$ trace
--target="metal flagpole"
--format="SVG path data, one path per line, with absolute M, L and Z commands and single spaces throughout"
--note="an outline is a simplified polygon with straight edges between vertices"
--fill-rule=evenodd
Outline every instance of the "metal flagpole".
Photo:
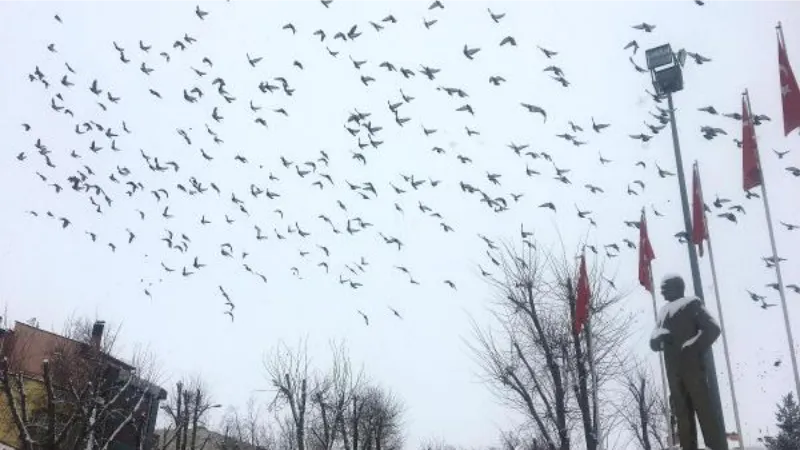
M 669 113 L 676 164 L 676 170 L 678 177 L 684 222 L 684 229 L 687 235 L 691 237 L 691 218 L 682 160 L 678 136 L 677 125 L 675 117 L 675 111 L 671 92 L 667 92 L 667 96 Z M 710 349 L 702 355 L 707 367 L 706 374 L 713 409 L 717 419 L 721 436 L 717 437 L 721 440 L 724 450 L 728 450 L 727 441 L 725 435 L 725 426 L 720 397 L 714 355 Z M 687 239 L 687 244 L 695 296 L 699 297 L 702 303 L 705 304 L 696 249 L 691 239 Z
M 765 179 L 761 168 L 760 153 L 756 145 L 756 158 L 759 174 L 766 219 L 771 245 L 774 265 L 777 278 L 778 289 L 780 296 L 791 359 L 795 384 L 796 393 L 800 396 L 800 376 L 798 376 L 798 368 L 793 337 L 789 317 L 785 293 L 777 250 L 769 205 L 767 196 Z M 745 96 L 749 118 L 752 122 L 752 111 L 748 91 L 745 89 Z M 755 127 L 753 127 L 753 139 L 757 141 L 755 135 Z
M 738 404 L 734 384 L 733 373 L 730 360 L 726 329 L 723 314 L 718 285 L 715 263 L 706 214 L 704 205 L 700 205 L 703 209 L 703 215 L 706 226 L 706 236 L 708 247 L 708 254 L 710 262 L 712 277 L 722 336 L 724 354 L 729 377 L 729 383 L 731 392 L 736 429 L 738 436 L 738 448 L 744 450 L 742 430 L 739 415 Z M 695 160 L 694 168 L 697 172 L 699 180 L 699 166 Z M 700 197 L 703 198 L 702 191 L 702 184 L 699 185 Z
M 675 443 L 672 427 L 672 423 L 671 419 L 672 415 L 672 410 L 669 398 L 663 352 L 659 352 L 660 373 L 662 384 L 662 392 L 664 399 L 664 408 L 665 418 L 667 422 L 668 438 L 667 444 L 672 447 Z M 653 281 L 652 271 L 650 269 L 649 273 L 651 289 L 651 296 L 653 307 L 654 318 L 656 326 L 658 326 L 658 320 L 656 296 Z
M 591 313 L 587 319 L 585 328 L 587 352 L 592 380 L 593 412 L 593 419 L 595 431 L 596 448 L 599 450 L 603 450 L 603 444 L 599 418 L 599 408 L 597 382 L 597 377 L 595 367 L 590 325 L 591 323 Z

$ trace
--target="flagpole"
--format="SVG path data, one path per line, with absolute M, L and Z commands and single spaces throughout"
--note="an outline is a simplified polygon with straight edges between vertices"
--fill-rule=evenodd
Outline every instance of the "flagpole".
M 589 361 L 589 366 L 592 378 L 593 413 L 593 419 L 595 431 L 596 449 L 601 450 L 603 449 L 603 444 L 599 418 L 598 388 L 597 387 L 597 376 L 595 368 L 593 351 L 591 327 L 591 315 L 588 316 L 585 327 L 586 338 L 587 354 Z
M 762 192 L 762 196 L 774 263 L 784 319 L 793 371 L 796 393 L 800 396 L 800 376 L 798 376 L 798 368 L 793 337 L 791 329 L 780 264 L 778 257 L 771 216 L 767 194 L 765 178 L 761 167 L 760 154 L 757 145 L 755 151 L 758 168 L 760 176 L 760 181 Z M 745 97 L 747 105 L 748 116 L 752 122 L 752 110 L 749 97 L 749 92 L 745 90 Z M 753 137 L 755 141 L 755 128 L 753 125 Z
M 730 360 L 726 329 L 725 325 L 717 279 L 717 275 L 709 228 L 704 205 L 699 205 L 702 209 L 705 225 L 706 236 L 708 247 L 708 254 L 710 262 L 713 283 L 720 324 L 724 353 L 729 379 L 729 384 L 731 392 L 736 430 L 738 434 L 738 448 L 744 450 L 742 430 L 741 426 L 737 399 L 735 391 L 733 373 Z M 699 166 L 695 160 L 695 168 L 699 178 Z M 703 198 L 702 193 L 702 185 L 700 185 L 700 198 Z
M 683 164 L 678 136 L 672 93 L 667 93 L 668 106 L 676 164 L 684 223 L 684 230 L 690 237 L 691 229 L 691 219 L 685 181 Z M 727 441 L 725 435 L 725 425 L 720 396 L 714 356 L 710 349 L 701 356 L 707 367 L 706 375 L 711 403 L 711 409 L 716 418 L 719 430 L 723 435 L 716 437 L 721 440 L 722 450 L 728 450 Z M 705 304 L 697 254 L 694 244 L 688 239 L 687 246 L 695 296 L 700 298 L 701 302 Z
M 666 378 L 666 373 L 663 353 L 659 353 L 660 374 L 662 387 L 662 394 L 664 398 L 664 412 L 668 431 L 667 442 L 670 447 L 674 445 L 675 441 L 673 432 L 671 419 L 672 415 L 672 411 L 670 403 Z M 650 292 L 652 301 L 654 318 L 656 326 L 659 326 L 658 320 L 656 296 L 653 281 L 652 270 L 649 274 L 651 288 Z

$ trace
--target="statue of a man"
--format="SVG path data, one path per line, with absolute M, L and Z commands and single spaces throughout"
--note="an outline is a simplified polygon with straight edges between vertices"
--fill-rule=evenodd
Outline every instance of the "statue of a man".
M 720 440 L 725 438 L 717 418 L 709 392 L 704 356 L 721 333 L 720 327 L 710 315 L 699 298 L 692 296 L 684 296 L 685 285 L 681 276 L 671 275 L 664 278 L 661 285 L 661 292 L 668 303 L 661 308 L 656 327 L 651 336 L 650 345 L 653 351 L 663 351 L 672 404 L 677 421 L 680 446 L 684 450 L 698 450 L 695 415 L 699 421 L 706 446 L 710 449 L 716 450 L 724 448 Z

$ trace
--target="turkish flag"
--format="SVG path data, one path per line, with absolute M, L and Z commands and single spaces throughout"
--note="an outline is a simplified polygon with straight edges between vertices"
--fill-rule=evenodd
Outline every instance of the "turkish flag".
M 759 166 L 757 153 L 758 151 L 753 122 L 750 116 L 750 111 L 748 110 L 747 93 L 742 100 L 742 122 L 743 126 L 742 137 L 743 163 L 743 187 L 746 192 L 752 188 L 761 184 L 761 175 Z
M 577 291 L 575 311 L 575 321 L 574 328 L 576 334 L 580 333 L 584 324 L 585 324 L 588 319 L 589 311 L 590 291 L 585 259 L 585 257 L 582 253 L 577 286 Z
M 693 183 L 692 221 L 692 232 L 691 237 L 692 243 L 698 246 L 699 255 L 703 257 L 703 242 L 708 236 L 707 226 L 704 208 L 704 204 L 701 185 L 697 163 L 695 162 L 694 166 Z
M 778 56 L 780 79 L 780 84 L 782 100 L 785 136 L 792 131 L 800 126 L 800 90 L 789 61 L 784 42 L 782 38 L 782 32 L 779 28 L 778 45 L 779 54 Z
M 651 269 L 651 262 L 655 257 L 649 238 L 648 233 L 645 211 L 643 207 L 639 231 L 640 229 L 639 248 L 639 283 L 648 291 L 653 293 L 653 289 Z

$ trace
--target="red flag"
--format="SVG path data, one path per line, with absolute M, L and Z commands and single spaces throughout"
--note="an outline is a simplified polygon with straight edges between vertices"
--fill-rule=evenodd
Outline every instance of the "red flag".
M 779 25 L 778 32 L 778 48 L 779 52 L 778 59 L 784 123 L 785 136 L 800 126 L 800 90 L 788 58 L 783 37 L 782 30 Z
M 589 310 L 590 290 L 585 260 L 585 256 L 581 254 L 581 260 L 577 285 L 577 291 L 575 311 L 575 321 L 574 328 L 576 334 L 581 332 L 583 326 L 588 319 Z
M 694 165 L 693 184 L 692 222 L 692 232 L 691 237 L 692 243 L 698 246 L 699 255 L 703 257 L 703 241 L 708 238 L 707 226 L 704 208 L 704 204 L 698 167 L 696 161 Z
M 639 283 L 648 291 L 652 293 L 653 289 L 651 269 L 651 262 L 655 257 L 649 238 L 648 234 L 646 218 L 644 209 L 643 207 L 639 231 L 640 229 L 639 248 Z
M 755 137 L 755 132 L 753 123 L 751 119 L 747 101 L 748 97 L 747 92 L 742 100 L 742 120 L 743 128 L 742 135 L 743 163 L 743 187 L 745 191 L 761 184 L 761 176 L 758 164 L 757 150 L 757 143 Z

